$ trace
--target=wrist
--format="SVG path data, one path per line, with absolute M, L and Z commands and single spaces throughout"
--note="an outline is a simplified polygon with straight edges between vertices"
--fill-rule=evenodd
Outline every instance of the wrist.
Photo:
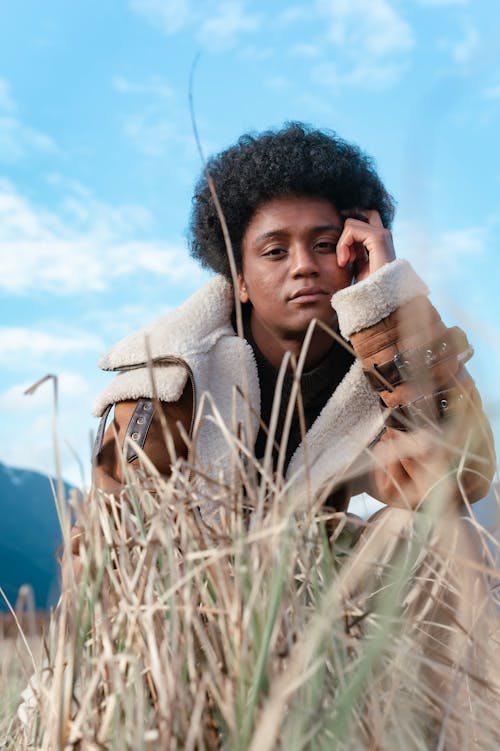
M 353 334 L 377 323 L 388 316 L 398 308 L 416 297 L 428 294 L 429 290 L 423 281 L 416 273 L 407 261 L 399 259 L 387 262 L 364 279 L 351 286 L 338 291 L 332 296 L 332 307 L 336 310 L 341 334 L 348 339 Z

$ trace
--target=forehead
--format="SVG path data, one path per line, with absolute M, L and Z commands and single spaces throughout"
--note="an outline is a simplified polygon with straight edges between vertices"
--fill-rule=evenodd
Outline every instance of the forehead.
M 331 225 L 341 227 L 343 223 L 342 219 L 334 204 L 326 198 L 310 196 L 284 196 L 272 199 L 264 203 L 255 211 L 248 224 L 243 237 L 243 244 L 251 238 L 263 233 L 276 232 L 293 232 Z

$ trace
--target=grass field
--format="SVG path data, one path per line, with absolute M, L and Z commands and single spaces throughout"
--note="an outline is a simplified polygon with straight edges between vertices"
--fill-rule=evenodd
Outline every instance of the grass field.
M 499 576 L 488 568 L 488 552 L 478 531 L 463 533 L 464 524 L 448 517 L 443 535 L 436 534 L 431 502 L 412 524 L 412 533 L 403 545 L 385 529 L 384 551 L 359 543 L 352 549 L 353 523 L 341 516 L 330 539 L 333 519 L 318 508 L 296 508 L 286 488 L 269 486 L 267 496 L 253 497 L 255 482 L 241 465 L 236 485 L 212 489 L 212 498 L 226 510 L 217 517 L 217 529 L 196 513 L 208 486 L 193 482 L 192 468 L 178 465 L 170 481 L 131 475 L 127 492 L 120 501 L 96 493 L 91 502 L 75 509 L 82 529 L 78 572 L 69 559 L 63 569 L 63 595 L 46 633 L 44 651 L 39 638 L 30 639 L 34 665 L 20 637 L 3 639 L 0 679 L 0 749 L 63 749 L 152 751 L 158 749 L 227 749 L 261 751 L 268 749 L 495 749 L 500 747 L 499 698 L 497 679 L 497 618 L 487 611 L 486 583 L 494 587 Z M 15 715 L 20 693 L 32 672 L 37 672 L 34 706 L 22 727 Z M 247 507 L 252 499 L 256 504 L 249 529 Z

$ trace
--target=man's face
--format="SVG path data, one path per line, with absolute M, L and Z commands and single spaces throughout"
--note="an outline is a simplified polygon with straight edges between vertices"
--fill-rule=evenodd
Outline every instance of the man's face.
M 317 318 L 330 326 L 334 320 L 334 313 L 329 302 L 333 293 L 351 283 L 352 272 L 349 264 L 345 269 L 338 266 L 336 256 L 336 244 L 342 232 L 343 221 L 334 205 L 325 199 L 303 196 L 289 196 L 274 199 L 262 205 L 253 216 L 242 239 L 242 272 L 239 276 L 239 292 L 241 302 L 252 302 L 252 329 L 254 334 L 271 335 L 283 343 L 287 340 L 302 340 L 311 320 Z

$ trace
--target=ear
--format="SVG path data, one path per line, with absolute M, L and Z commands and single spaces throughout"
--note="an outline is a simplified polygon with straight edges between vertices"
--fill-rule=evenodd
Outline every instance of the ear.
M 238 282 L 239 298 L 241 303 L 248 303 L 249 299 L 247 288 L 245 282 L 241 273 L 239 273 L 237 278 Z

